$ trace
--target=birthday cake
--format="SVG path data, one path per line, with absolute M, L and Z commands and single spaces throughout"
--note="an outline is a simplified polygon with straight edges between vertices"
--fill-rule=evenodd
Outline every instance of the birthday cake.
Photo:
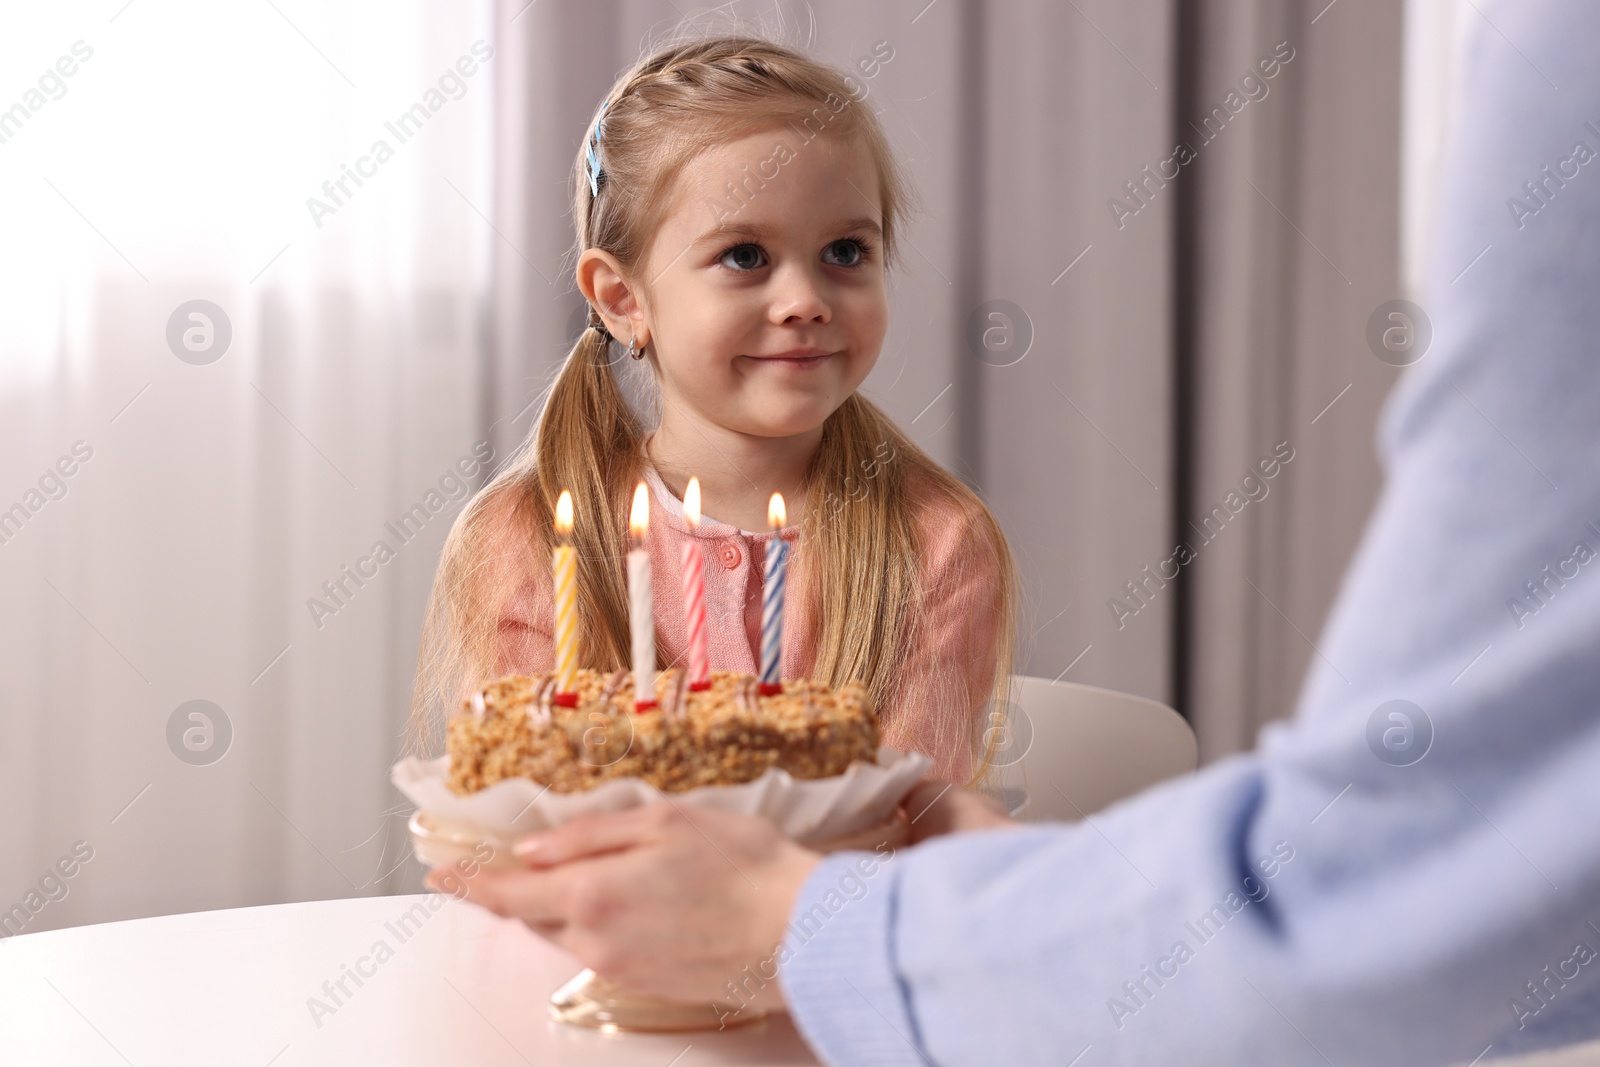
M 631 672 L 577 671 L 576 702 L 556 698 L 555 674 L 507 675 L 473 694 L 447 726 L 448 786 L 455 794 L 470 795 L 508 778 L 526 778 L 561 793 L 581 792 L 616 778 L 637 777 L 670 794 L 706 785 L 732 785 L 753 780 L 775 767 L 800 780 L 842 775 L 853 762 L 875 763 L 880 731 L 869 695 L 862 684 L 853 681 L 837 689 L 809 680 L 785 680 L 779 692 L 764 694 L 753 675 L 712 671 L 707 688 L 690 688 L 684 671 L 670 670 L 656 674 L 655 705 L 636 711 Z

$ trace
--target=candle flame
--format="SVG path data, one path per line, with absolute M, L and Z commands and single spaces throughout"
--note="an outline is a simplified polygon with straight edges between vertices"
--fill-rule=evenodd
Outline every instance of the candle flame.
M 697 477 L 690 477 L 683 499 L 686 518 L 691 527 L 698 527 L 701 517 L 701 495 L 699 482 Z
M 647 485 L 641 481 L 636 487 L 632 502 L 629 525 L 631 536 L 642 539 L 646 535 L 648 528 L 649 499 Z
M 559 495 L 556 511 L 555 525 L 558 533 L 564 536 L 570 534 L 573 528 L 574 507 L 570 491 L 563 489 Z
M 780 493 L 774 492 L 769 500 L 769 525 L 774 529 L 780 528 L 786 524 L 786 512 L 783 498 Z

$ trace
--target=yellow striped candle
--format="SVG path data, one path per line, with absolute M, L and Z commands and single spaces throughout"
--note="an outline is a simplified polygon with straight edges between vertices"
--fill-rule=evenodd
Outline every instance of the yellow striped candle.
M 556 702 L 564 706 L 576 706 L 577 647 L 576 562 L 575 548 L 570 543 L 574 512 L 570 491 L 563 490 L 559 497 L 556 512 L 556 530 L 561 542 L 553 551 L 555 618 Z

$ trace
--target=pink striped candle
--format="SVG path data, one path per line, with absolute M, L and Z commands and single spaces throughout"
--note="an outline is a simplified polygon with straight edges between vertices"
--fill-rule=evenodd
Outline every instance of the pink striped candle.
M 697 538 L 691 538 L 683 545 L 683 580 L 688 638 L 688 670 L 689 688 L 694 691 L 702 691 L 710 688 L 706 612 L 704 597 L 704 571 L 703 550 Z M 685 516 L 692 530 L 697 529 L 701 518 L 700 486 L 697 478 L 691 476 L 684 495 Z

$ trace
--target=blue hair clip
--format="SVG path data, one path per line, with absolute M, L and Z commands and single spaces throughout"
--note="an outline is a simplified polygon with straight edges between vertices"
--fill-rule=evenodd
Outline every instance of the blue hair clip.
M 609 101 L 602 104 L 586 149 L 586 158 L 589 184 L 591 189 L 591 199 L 597 197 L 601 170 L 600 163 L 597 155 L 597 151 L 603 131 L 602 126 L 603 115 Z

